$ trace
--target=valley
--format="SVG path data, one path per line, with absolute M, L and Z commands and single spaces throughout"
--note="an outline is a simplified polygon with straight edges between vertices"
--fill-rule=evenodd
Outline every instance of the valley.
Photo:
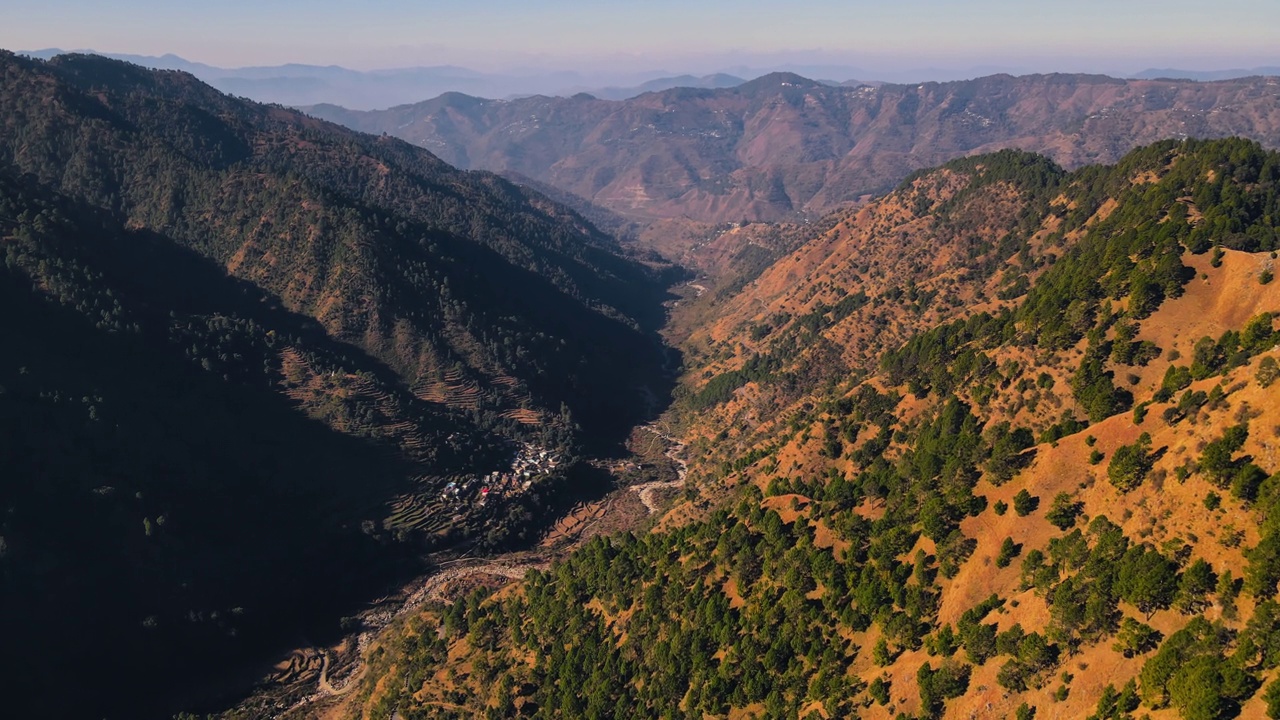
M 838 87 L 783 73 L 727 87 L 665 89 L 618 101 L 582 96 L 491 101 L 455 95 L 375 113 L 263 105 L 222 94 L 190 76 L 77 53 L 40 61 L 0 51 L 0 468 L 0 631 L 25 659 L 6 676 L 6 708 L 23 716 L 285 718 L 573 717 L 1206 719 L 1280 717 L 1280 286 L 1280 94 L 1272 77 L 1202 83 L 1079 75 L 994 76 L 963 82 Z
M 1005 152 L 959 161 L 908 178 L 896 190 L 860 209 L 840 213 L 744 283 L 734 262 L 688 288 L 668 327 L 684 352 L 686 368 L 665 419 L 688 467 L 685 487 L 647 531 L 592 537 L 547 567 L 528 566 L 523 580 L 463 587 L 393 624 L 369 655 L 371 681 L 336 705 L 334 717 L 433 716 L 605 716 L 623 706 L 636 716 L 789 717 L 1264 717 L 1275 694 L 1274 627 L 1273 513 L 1276 417 L 1274 231 L 1269 222 L 1276 156 L 1247 142 L 1164 142 L 1137 150 L 1114 166 L 1068 172 L 1034 155 Z M 1230 175 L 1249 189 L 1235 201 L 1235 248 L 1201 244 L 1223 206 L 1197 186 Z
M 422 558 L 441 549 L 490 553 L 531 543 L 572 504 L 607 492 L 609 477 L 587 461 L 617 454 L 629 431 L 669 395 L 671 359 L 656 334 L 668 288 L 683 272 L 668 264 L 636 260 L 570 210 L 491 175 L 460 172 L 400 142 L 360 135 L 283 110 L 228 98 L 188 77 L 87 56 L 62 56 L 46 64 L 0 53 L 0 243 L 7 343 L 0 349 L 4 521 L 3 630 L 32 656 L 11 680 L 26 688 L 12 708 L 63 716 L 167 717 L 184 708 L 221 707 L 259 677 L 245 677 L 267 657 L 342 634 L 338 620 L 427 569 Z M 53 691 L 78 664 L 75 648 L 87 643 L 121 650 L 74 694 Z
M 672 494 L 685 487 L 687 470 L 682 458 L 684 447 L 653 425 L 637 429 L 631 438 L 632 454 L 615 469 L 624 483 L 628 474 L 649 470 L 662 478 L 674 472 L 676 477 L 622 485 L 601 499 L 574 507 L 549 531 L 536 548 L 483 557 L 445 553 L 432 558 L 431 572 L 404 585 L 396 594 L 375 601 L 353 618 L 360 630 L 337 640 L 329 647 L 296 648 L 282 670 L 279 665 L 261 681 L 252 696 L 223 715 L 228 718 L 274 717 L 289 718 L 341 716 L 345 695 L 360 684 L 367 672 L 366 652 L 394 623 L 403 623 L 426 606 L 452 601 L 477 588 L 496 587 L 524 579 L 530 571 L 546 572 L 554 563 L 563 561 L 593 538 L 643 530 L 671 504 Z M 661 468 L 663 457 L 671 464 Z M 644 509 L 637 513 L 635 503 Z

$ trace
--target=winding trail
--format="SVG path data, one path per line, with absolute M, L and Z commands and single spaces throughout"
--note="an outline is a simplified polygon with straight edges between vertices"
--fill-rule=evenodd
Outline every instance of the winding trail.
M 688 463 L 679 456 L 686 448 L 685 444 L 677 440 L 664 431 L 655 424 L 651 423 L 643 427 L 658 437 L 667 442 L 669 446 L 665 454 L 669 458 L 678 466 L 679 481 L 682 482 L 686 479 L 688 471 Z
M 655 491 L 662 489 L 676 488 L 684 485 L 688 472 L 687 462 L 679 456 L 686 446 L 664 432 L 654 424 L 643 426 L 658 437 L 667 442 L 669 446 L 665 454 L 670 459 L 677 465 L 678 479 L 669 481 L 656 481 L 633 486 L 628 489 L 637 493 L 641 502 L 651 515 L 659 511 L 659 507 L 653 497 Z
M 500 577 L 515 581 L 522 580 L 530 570 L 547 571 L 553 560 L 572 550 L 572 546 L 554 550 L 528 551 L 490 559 L 461 557 L 440 563 L 434 573 L 420 581 L 419 585 L 401 601 L 387 598 L 380 602 L 383 606 L 364 613 L 362 617 L 364 627 L 357 635 L 352 669 L 336 686 L 329 676 L 332 652 L 328 649 L 321 649 L 322 660 L 316 690 L 310 695 L 299 700 L 282 714 L 287 715 L 324 698 L 344 695 L 358 685 L 367 668 L 363 660 L 366 650 L 376 637 L 395 620 L 427 602 L 447 600 L 446 589 L 451 583 L 473 576 L 484 575 Z M 665 454 L 677 465 L 678 479 L 669 481 L 656 481 L 633 486 L 626 490 L 636 493 L 651 515 L 661 510 L 653 495 L 656 491 L 684 486 L 688 473 L 687 463 L 679 456 L 686 447 L 653 424 L 645 428 L 669 444 Z
M 546 571 L 550 565 L 550 559 L 532 559 L 522 562 L 514 562 L 510 560 L 485 560 L 479 559 L 472 561 L 462 560 L 454 562 L 461 563 L 439 571 L 428 578 L 408 599 L 397 615 L 402 613 L 424 602 L 444 599 L 443 589 L 451 582 L 474 575 L 491 575 L 516 580 L 522 580 L 531 569 Z
M 641 502 L 647 509 L 650 515 L 659 511 L 659 507 L 653 496 L 655 491 L 662 489 L 675 488 L 683 486 L 684 482 L 682 478 L 680 480 L 648 482 L 640 485 L 630 486 L 630 490 L 637 493 Z
M 366 668 L 363 658 L 365 651 L 372 640 L 395 619 L 405 614 L 425 602 L 445 599 L 444 591 L 448 583 L 475 575 L 490 575 L 515 580 L 523 579 L 530 569 L 547 570 L 551 560 L 530 554 L 528 561 L 472 559 L 461 558 L 441 564 L 442 569 L 429 577 L 397 608 L 374 611 L 364 616 L 365 628 L 357 637 L 355 668 L 338 687 L 328 678 L 332 655 L 328 649 L 321 650 L 322 661 L 315 693 L 298 701 L 285 714 L 323 698 L 344 695 L 357 685 Z
M 319 677 L 318 688 L 318 693 L 322 696 L 331 696 L 344 694 L 353 687 L 358 677 L 354 674 L 348 678 L 346 683 L 340 688 L 336 688 L 328 681 L 328 671 L 330 664 L 330 653 L 326 650 L 322 652 L 322 663 Z

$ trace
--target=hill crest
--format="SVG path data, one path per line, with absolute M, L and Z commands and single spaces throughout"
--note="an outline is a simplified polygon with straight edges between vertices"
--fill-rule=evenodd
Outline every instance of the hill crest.
M 1043 153 L 1068 168 L 1115 161 L 1132 148 L 1169 137 L 1247 136 L 1269 147 L 1280 147 L 1280 86 L 1273 77 L 1212 82 L 1133 80 L 1077 74 L 984 77 L 968 81 L 898 85 L 829 86 L 791 74 L 775 74 L 729 89 L 669 90 L 622 101 L 547 97 L 486 104 L 462 118 L 429 103 L 359 114 L 316 107 L 309 111 L 362 130 L 395 134 L 460 166 L 514 172 L 560 188 L 613 211 L 642 219 L 685 217 L 704 222 L 768 221 L 815 215 L 890 189 L 911 171 L 962 156 L 1011 147 Z

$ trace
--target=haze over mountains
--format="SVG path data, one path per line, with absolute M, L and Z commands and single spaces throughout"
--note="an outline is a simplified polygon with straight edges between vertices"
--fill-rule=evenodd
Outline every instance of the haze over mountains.
M 672 89 L 615 102 L 580 96 L 566 98 L 536 97 L 506 101 L 486 100 L 455 93 L 383 111 L 357 112 L 326 105 L 306 108 L 308 113 L 361 130 L 404 138 L 461 167 L 518 173 L 577 195 L 615 212 L 638 218 L 688 217 L 707 222 L 778 219 L 816 214 L 890 188 L 909 172 L 963 155 L 1012 147 L 1044 153 L 1066 167 L 1115 161 L 1133 147 L 1167 137 L 1247 137 L 1280 147 L 1280 79 L 1260 77 L 1216 82 L 1125 80 L 1093 75 L 997 75 L 966 81 L 904 85 L 832 86 L 794 74 L 776 73 L 730 88 L 714 90 Z
M 699 76 L 661 71 L 637 72 L 591 72 L 536 70 L 500 73 L 479 71 L 453 65 L 395 68 L 361 71 L 341 67 L 298 64 L 232 68 L 223 68 L 187 60 L 174 54 L 151 56 L 85 51 L 151 68 L 188 72 L 221 91 L 261 102 L 297 106 L 331 103 L 354 109 L 375 109 L 416 102 L 448 92 L 459 92 L 475 96 L 502 98 L 533 95 L 566 96 L 585 92 L 605 99 L 626 99 L 643 93 L 675 87 L 729 88 L 745 80 L 732 74 L 716 73 Z M 19 52 L 33 58 L 48 59 L 67 52 L 59 48 Z
M 1209 71 L 1166 68 L 1153 68 L 1142 71 L 1133 75 L 1134 78 L 1145 79 L 1184 79 L 1202 81 L 1224 80 L 1257 76 L 1280 76 L 1280 66 L 1265 66 L 1248 69 L 1233 69 Z
M 937 68 L 873 71 L 850 65 L 791 63 L 783 65 L 731 65 L 708 72 L 673 72 L 665 70 L 561 70 L 530 68 L 504 71 L 481 71 L 452 64 L 359 70 L 333 65 L 292 64 L 227 68 L 191 61 L 172 53 L 159 56 L 74 50 L 122 60 L 150 68 L 186 71 L 224 92 L 262 102 L 297 106 L 329 104 L 357 110 L 373 110 L 420 102 L 446 93 L 457 92 L 477 97 L 502 99 L 535 95 L 568 96 L 583 92 L 607 100 L 623 100 L 645 93 L 678 87 L 727 88 L 772 72 L 792 72 L 830 84 L 942 82 L 1000 73 L 1027 74 L 1029 70 L 1013 67 Z M 1131 74 L 1119 70 L 1111 75 L 1147 79 L 1170 78 L 1204 80 L 1220 80 L 1262 75 L 1280 75 L 1278 67 L 1258 67 L 1250 69 L 1200 71 L 1194 70 L 1150 69 Z M 47 60 L 68 50 L 49 48 L 18 52 L 24 55 Z

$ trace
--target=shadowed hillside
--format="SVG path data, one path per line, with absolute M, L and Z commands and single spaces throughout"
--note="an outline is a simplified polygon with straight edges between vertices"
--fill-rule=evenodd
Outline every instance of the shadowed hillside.
M 654 412 L 667 395 L 666 354 L 655 334 L 672 268 L 633 261 L 578 214 L 490 174 L 461 172 L 398 140 L 365 136 L 285 110 L 229 98 L 179 72 L 157 72 L 95 57 L 65 56 L 43 63 L 0 53 L 0 243 L 5 343 L 0 348 L 0 502 L 0 596 L 5 634 L 25 658 L 6 678 L 23 688 L 6 706 L 48 716 L 160 716 L 247 688 L 251 663 L 337 630 L 337 619 L 422 567 L 423 551 L 455 547 L 490 550 L 534 539 L 580 474 L 579 457 L 616 451 L 634 424 Z M 84 674 L 75 693 L 59 691 L 69 677 Z M 86 667 L 86 646 L 101 655 Z
M 330 335 L 369 350 L 414 387 L 441 382 L 445 371 L 457 364 L 470 381 L 485 386 L 493 377 L 512 376 L 526 384 L 536 403 L 557 410 L 561 402 L 593 425 L 618 417 L 614 393 L 586 391 L 589 381 L 578 370 L 580 358 L 654 356 L 645 333 L 661 322 L 657 273 L 617 255 L 610 240 L 570 211 L 490 175 L 462 173 L 401 142 L 358 135 L 281 109 L 233 100 L 181 73 L 149 71 L 100 58 L 64 56 L 45 64 L 8 56 L 4 105 L 0 120 L 6 128 L 2 159 L 54 188 L 114 212 L 125 224 L 158 230 L 280 298 L 286 308 L 318 319 Z M 495 405 L 518 403 L 519 397 L 496 397 Z M 572 362 L 552 361 L 559 353 Z

